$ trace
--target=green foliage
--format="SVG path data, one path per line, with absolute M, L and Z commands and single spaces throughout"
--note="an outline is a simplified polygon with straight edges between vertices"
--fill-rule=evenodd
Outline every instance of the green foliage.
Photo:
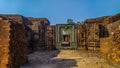
M 71 19 L 67 19 L 67 24 L 74 24 L 73 20 Z
M 81 24 L 82 23 L 78 21 L 77 24 Z
M 68 31 L 69 27 L 66 26 L 64 29 L 64 31 Z

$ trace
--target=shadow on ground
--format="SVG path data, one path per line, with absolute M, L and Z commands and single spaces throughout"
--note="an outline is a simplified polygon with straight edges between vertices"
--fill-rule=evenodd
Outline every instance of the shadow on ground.
M 57 55 L 61 52 L 57 50 L 50 51 L 52 50 L 45 50 L 43 51 L 36 51 L 28 55 L 28 61 L 30 61 L 26 64 L 20 67 L 23 68 L 70 68 L 78 66 L 76 65 L 77 63 L 75 59 L 70 59 L 58 58 Z

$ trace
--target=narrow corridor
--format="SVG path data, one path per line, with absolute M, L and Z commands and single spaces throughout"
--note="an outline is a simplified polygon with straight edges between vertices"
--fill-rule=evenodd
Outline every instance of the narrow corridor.
M 21 66 L 21 68 L 117 68 L 113 66 L 108 64 L 108 62 L 102 58 L 101 57 L 99 52 L 88 51 L 82 50 L 63 50 L 57 51 L 58 50 L 54 51 L 37 51 L 31 54 L 30 53 L 28 57 L 29 59 L 29 63 L 25 65 Z

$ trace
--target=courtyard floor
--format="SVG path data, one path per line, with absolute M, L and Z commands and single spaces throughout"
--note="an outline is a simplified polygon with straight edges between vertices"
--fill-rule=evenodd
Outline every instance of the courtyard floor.
M 100 53 L 99 51 L 93 52 L 93 51 L 77 50 L 62 50 L 58 51 L 58 50 L 51 51 L 45 50 L 47 51 L 35 51 L 35 52 L 28 55 L 28 59 L 29 63 L 22 66 L 20 67 L 23 68 L 117 68 L 113 66 L 109 64 L 108 63 L 108 62 L 102 58 L 101 59 Z

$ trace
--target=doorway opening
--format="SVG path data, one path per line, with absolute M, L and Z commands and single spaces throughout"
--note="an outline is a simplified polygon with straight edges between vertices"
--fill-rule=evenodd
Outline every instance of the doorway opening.
M 62 46 L 63 47 L 70 47 L 70 35 L 66 34 L 67 35 L 62 35 L 62 44 L 61 42 Z

